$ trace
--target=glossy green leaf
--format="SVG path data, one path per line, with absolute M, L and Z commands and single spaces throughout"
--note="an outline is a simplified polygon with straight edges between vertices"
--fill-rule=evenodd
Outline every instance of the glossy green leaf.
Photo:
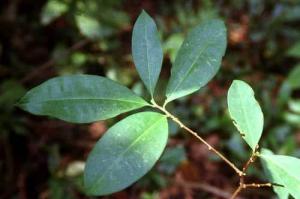
M 85 191 L 90 195 L 107 195 L 121 190 L 129 186 L 140 178 L 150 170 L 161 155 L 167 143 L 168 131 L 168 125 L 166 116 L 153 112 L 142 112 L 130 116 L 117 123 L 108 130 L 103 137 L 99 140 L 90 154 L 87 161 L 84 176 Z
M 20 101 L 18 105 L 23 109 L 31 113 L 38 115 L 45 115 L 55 117 L 66 121 L 78 123 L 86 123 L 111 118 L 124 112 L 139 108 L 147 105 L 147 103 L 141 98 L 125 87 L 113 81 L 103 77 L 90 75 L 74 75 L 70 76 L 58 77 L 49 80 L 29 91 Z
M 274 155 L 269 153 L 263 150 L 260 156 L 263 160 L 266 168 L 269 172 L 273 179 L 277 181 L 274 183 L 277 183 L 283 185 L 286 190 L 295 198 L 300 198 L 300 165 L 300 159 L 294 157 L 281 155 Z
M 152 18 L 143 10 L 135 23 L 132 35 L 132 50 L 133 60 L 140 76 L 148 90 L 151 94 L 152 97 L 153 95 L 155 88 L 161 69 L 163 57 L 163 53 L 156 25 Z
M 264 171 L 266 174 L 268 178 L 271 182 L 276 183 L 280 185 L 282 185 L 278 182 L 281 182 L 281 177 L 277 174 L 279 173 L 271 173 L 269 169 L 268 163 L 262 158 L 261 160 L 263 167 Z M 289 193 L 285 187 L 277 186 L 273 186 L 273 188 L 274 192 L 278 195 L 279 199 L 288 199 Z M 262 149 L 262 154 L 269 155 L 274 155 L 272 154 L 274 153 L 267 149 Z
M 167 97 L 167 102 L 171 101 L 180 97 L 187 95 L 196 91 L 205 85 L 216 73 L 219 69 L 221 64 L 221 60 L 225 52 L 226 46 L 226 29 L 222 20 L 209 20 L 195 28 L 190 32 L 180 48 L 171 71 L 171 77 L 167 87 L 166 95 Z
M 238 80 L 234 80 L 232 84 L 229 89 L 227 99 L 228 103 L 228 107 L 230 115 L 233 120 L 235 125 L 241 134 L 243 138 L 252 149 L 254 150 L 259 141 L 263 130 L 263 126 L 264 120 L 262 111 L 259 105 L 254 96 L 254 92 L 250 86 L 246 83 L 242 81 Z

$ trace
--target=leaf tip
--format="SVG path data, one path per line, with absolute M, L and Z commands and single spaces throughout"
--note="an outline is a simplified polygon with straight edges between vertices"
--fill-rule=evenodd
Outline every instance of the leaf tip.
M 140 13 L 138 18 L 142 17 L 145 18 L 151 18 L 149 14 L 147 12 L 147 10 L 146 12 L 143 8 Z

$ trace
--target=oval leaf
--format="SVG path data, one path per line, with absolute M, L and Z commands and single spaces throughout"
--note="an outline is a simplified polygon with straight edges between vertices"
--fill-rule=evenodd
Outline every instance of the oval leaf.
M 113 81 L 103 77 L 90 75 L 73 75 L 71 76 L 58 77 L 49 80 L 31 90 L 22 98 L 18 104 L 21 108 L 31 113 L 38 115 L 45 115 L 55 117 L 69 122 L 82 123 L 94 122 L 94 121 L 107 119 L 128 111 L 142 107 L 148 104 L 141 98 L 136 95 L 127 88 Z
M 235 80 L 230 87 L 228 93 L 227 99 L 228 103 L 228 107 L 230 115 L 233 120 L 235 125 L 241 134 L 243 138 L 254 151 L 258 143 L 262 133 L 263 129 L 263 124 L 264 120 L 262 111 L 259 105 L 254 96 L 254 92 L 248 84 L 244 82 L 239 80 Z
M 261 159 L 261 160 L 263 167 L 264 171 L 266 174 L 269 180 L 274 183 L 281 184 L 278 182 L 281 182 L 281 177 L 277 174 L 279 173 L 271 173 L 268 167 L 270 167 L 267 162 L 263 159 Z M 288 190 L 284 187 L 278 186 L 273 186 L 273 189 L 276 194 L 277 194 L 279 199 L 288 199 L 289 194 Z M 267 149 L 262 149 L 262 154 L 269 155 L 274 155 L 272 154 L 274 153 Z
M 273 179 L 275 184 L 276 183 L 284 186 L 291 195 L 295 198 L 300 198 L 300 165 L 300 159 L 293 157 L 281 155 L 274 155 L 269 153 L 263 150 L 260 156 L 263 160 L 266 168 L 272 177 L 271 181 Z
M 198 26 L 191 31 L 181 46 L 174 63 L 171 73 L 171 78 L 168 84 L 166 94 L 167 98 L 167 102 L 169 102 L 180 97 L 187 95 L 196 91 L 205 85 L 216 73 L 219 69 L 221 64 L 221 60 L 225 52 L 226 46 L 226 29 L 224 23 L 220 20 L 209 20 Z
M 156 25 L 152 18 L 143 10 L 136 22 L 134 26 L 132 37 L 132 50 L 133 60 L 140 76 L 151 95 L 153 98 L 153 95 L 155 88 L 161 69 L 163 57 L 163 53 Z
M 129 186 L 140 178 L 151 169 L 162 153 L 167 143 L 168 131 L 168 126 L 166 116 L 153 112 L 142 112 L 130 116 L 117 123 L 107 131 L 103 137 L 99 140 L 90 154 L 87 161 L 84 176 L 85 191 L 90 195 L 107 195 L 121 190 Z

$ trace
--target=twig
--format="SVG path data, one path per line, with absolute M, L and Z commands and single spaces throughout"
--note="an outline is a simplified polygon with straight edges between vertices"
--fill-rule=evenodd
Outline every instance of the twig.
M 195 137 L 200 141 L 205 144 L 208 148 L 210 150 L 217 154 L 220 158 L 226 162 L 231 168 L 233 168 L 236 173 L 240 176 L 246 175 L 241 171 L 229 160 L 217 150 L 208 143 L 194 131 L 189 128 L 186 126 L 177 118 L 169 112 L 163 107 L 159 106 L 154 100 L 151 100 L 153 107 L 157 108 L 166 114 L 166 116 L 170 118 L 175 122 L 182 128 L 184 129 Z
M 244 189 L 249 188 L 256 188 L 267 187 L 271 187 L 274 185 L 271 183 L 264 183 L 260 184 L 254 183 L 250 183 L 252 184 L 244 184 L 243 187 Z
M 39 66 L 30 72 L 23 78 L 21 80 L 22 83 L 25 83 L 32 79 L 44 71 L 52 66 L 56 63 L 56 59 L 52 58 L 43 64 Z M 71 53 L 82 48 L 87 45 L 90 41 L 89 39 L 85 39 L 76 43 L 69 48 L 63 55 L 63 56 L 67 56 Z
M 230 198 L 231 194 L 220 189 L 216 187 L 212 186 L 208 184 L 202 183 L 183 182 L 182 182 L 179 183 L 184 187 L 194 189 L 200 189 L 206 192 L 213 194 L 213 195 L 227 199 Z M 240 197 L 239 197 L 235 199 L 244 199 Z
M 213 147 L 194 131 L 189 128 L 182 123 L 179 119 L 169 112 L 167 111 L 165 107 L 167 103 L 165 102 L 162 106 L 158 105 L 152 98 L 151 102 L 152 104 L 151 106 L 158 109 L 164 113 L 165 113 L 165 115 L 171 119 L 181 127 L 191 134 L 207 146 L 209 150 L 213 151 L 216 154 L 232 168 L 233 168 L 240 178 L 240 182 L 239 185 L 234 192 L 230 198 L 231 199 L 237 199 L 238 194 L 244 189 L 251 188 L 271 187 L 275 184 L 269 183 L 257 183 L 245 184 L 244 179 L 246 175 L 246 172 L 250 165 L 255 162 L 256 159 L 259 154 L 257 151 L 259 146 L 257 145 L 254 150 L 249 159 L 244 165 L 242 169 L 242 171 L 237 168 L 234 163 L 233 163 L 224 156 L 216 149 Z M 196 185 L 200 188 L 206 189 L 206 191 L 211 192 L 216 191 L 215 195 L 216 194 L 219 194 L 219 190 L 214 188 L 214 187 L 209 186 L 209 187 L 201 185 L 202 186 Z M 229 195 L 226 197 L 229 198 Z
M 247 162 L 245 163 L 243 167 L 242 172 L 245 173 L 247 172 L 247 170 L 252 163 L 254 163 L 258 155 L 258 152 L 257 151 L 259 147 L 259 145 L 257 145 L 251 155 Z M 243 186 L 244 182 L 244 177 L 246 176 L 240 176 L 240 184 L 242 184 Z
M 253 188 L 270 187 L 273 185 L 271 183 L 267 183 L 261 184 L 257 183 L 245 184 L 245 176 L 240 176 L 240 180 L 239 185 L 233 194 L 231 198 L 232 199 L 236 199 L 236 198 L 240 192 L 244 189 L 251 188 L 251 187 Z M 252 163 L 254 163 L 258 155 L 258 150 L 259 146 L 257 145 L 251 155 L 247 162 L 245 163 L 243 167 L 242 172 L 245 173 L 247 172 L 247 170 Z
M 230 199 L 236 199 L 239 193 L 242 191 L 243 187 L 240 185 L 235 191 L 231 197 Z
M 244 184 L 240 183 L 239 187 L 237 188 L 231 197 L 231 199 L 237 199 L 238 194 L 243 190 L 245 189 L 252 188 L 258 188 L 267 187 L 271 187 L 274 185 L 271 183 L 258 183 Z

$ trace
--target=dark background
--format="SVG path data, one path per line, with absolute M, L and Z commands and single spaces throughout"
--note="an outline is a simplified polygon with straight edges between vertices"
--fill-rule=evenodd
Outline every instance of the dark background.
M 157 91 L 158 101 L 162 101 L 165 87 L 175 55 L 188 30 L 206 19 L 221 18 L 225 21 L 228 31 L 228 45 L 221 69 L 214 79 L 197 93 L 175 101 L 168 108 L 190 127 L 194 129 L 212 145 L 220 150 L 231 160 L 241 167 L 250 155 L 250 150 L 241 139 L 228 116 L 226 98 L 227 90 L 233 79 L 241 79 L 248 82 L 254 89 L 265 116 L 265 128 L 260 145 L 271 149 L 278 154 L 286 154 L 300 157 L 300 67 L 299 63 L 300 53 L 300 0 L 250 0 L 246 1 L 234 0 L 162 0 L 156 1 L 144 0 L 0 0 L 0 198 L 32 199 L 36 198 L 67 199 L 87 198 L 82 191 L 82 172 L 87 155 L 95 143 L 109 126 L 127 115 L 125 114 L 109 120 L 86 125 L 76 125 L 50 118 L 33 116 L 15 107 L 17 100 L 29 89 L 54 76 L 81 73 L 106 76 L 131 88 L 140 95 L 148 97 L 133 65 L 131 54 L 131 39 L 132 25 L 143 8 L 155 19 L 160 33 L 165 55 L 161 78 Z M 238 178 L 233 171 L 213 154 L 209 153 L 206 147 L 180 129 L 174 124 L 170 122 L 170 137 L 168 146 L 162 158 L 151 172 L 129 188 L 106 198 L 140 198 L 144 199 L 165 198 L 221 198 L 231 193 L 238 185 Z M 271 198 L 275 196 L 270 188 L 244 191 L 241 195 L 245 198 Z M 267 182 L 258 160 L 249 170 L 250 176 L 247 181 Z

